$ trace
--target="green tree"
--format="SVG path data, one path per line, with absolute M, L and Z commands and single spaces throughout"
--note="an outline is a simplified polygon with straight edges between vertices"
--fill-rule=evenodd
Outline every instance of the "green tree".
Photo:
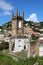
M 31 36 L 31 40 L 36 40 L 40 37 L 34 35 L 33 33 Z

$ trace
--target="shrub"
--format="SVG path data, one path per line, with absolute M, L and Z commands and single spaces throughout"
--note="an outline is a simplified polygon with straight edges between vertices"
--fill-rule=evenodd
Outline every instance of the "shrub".
M 37 59 L 32 57 L 29 58 L 21 59 L 19 59 L 19 61 L 20 65 L 34 65 L 32 64 L 36 63 Z
M 0 50 L 4 50 L 3 49 L 7 50 L 9 47 L 9 43 L 7 42 L 2 41 L 2 43 L 0 45 Z
M 0 54 L 0 65 L 15 65 L 15 60 L 14 60 L 9 56 L 3 55 L 5 54 Z
M 2 50 L 2 44 L 0 44 L 0 50 Z
M 31 38 L 32 40 L 36 40 L 40 37 L 33 35 L 35 34 L 32 34 Z

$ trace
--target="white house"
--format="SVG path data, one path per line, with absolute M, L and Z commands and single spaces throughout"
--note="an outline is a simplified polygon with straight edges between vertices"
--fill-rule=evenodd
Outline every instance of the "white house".
M 40 42 L 39 51 L 39 56 L 43 56 L 43 37 L 41 37 L 39 38 Z
M 24 37 L 19 37 L 21 38 L 18 37 L 16 38 L 12 38 L 12 40 L 10 40 L 10 42 L 9 47 L 10 45 L 9 50 L 12 52 L 21 52 L 23 50 L 27 50 L 28 40 L 28 38 Z

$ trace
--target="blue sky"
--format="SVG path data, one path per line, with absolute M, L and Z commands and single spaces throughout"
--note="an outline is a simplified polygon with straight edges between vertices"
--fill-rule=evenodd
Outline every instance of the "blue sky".
M 16 10 L 18 7 L 18 11 L 19 9 L 21 16 L 22 14 L 22 10 L 24 10 L 24 16 L 25 20 L 30 20 L 36 22 L 34 21 L 40 22 L 38 21 L 43 21 L 43 0 L 0 0 L 0 25 L 9 21 L 11 21 L 11 15 L 13 11 L 15 16 L 16 14 Z

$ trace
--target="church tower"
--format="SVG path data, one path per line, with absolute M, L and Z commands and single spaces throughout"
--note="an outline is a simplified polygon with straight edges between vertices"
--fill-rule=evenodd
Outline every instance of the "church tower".
M 17 8 L 16 15 L 15 17 L 13 12 L 12 15 L 12 37 L 21 36 L 24 32 L 24 11 L 22 12 L 22 16 L 20 16 L 20 14 Z

